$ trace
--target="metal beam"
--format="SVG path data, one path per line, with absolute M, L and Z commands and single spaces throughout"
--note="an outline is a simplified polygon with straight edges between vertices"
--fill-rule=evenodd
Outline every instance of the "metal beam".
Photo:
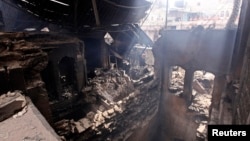
M 97 26 L 100 26 L 100 21 L 97 7 L 96 2 L 96 0 L 92 0 L 92 4 L 94 12 L 96 23 Z

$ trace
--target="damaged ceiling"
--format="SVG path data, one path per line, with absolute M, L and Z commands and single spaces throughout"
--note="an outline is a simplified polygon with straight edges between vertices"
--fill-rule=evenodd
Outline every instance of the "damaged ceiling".
M 136 0 L 138 1 L 128 0 L 124 1 L 120 0 L 83 0 L 85 1 L 77 0 L 73 0 L 69 1 L 65 0 L 42 0 L 44 1 L 36 0 L 12 0 L 11 2 L 28 11 L 32 14 L 38 17 L 47 21 L 55 23 L 60 25 L 78 27 L 83 27 L 84 25 L 89 26 L 94 26 L 98 25 L 107 26 L 113 24 L 123 24 L 136 23 L 146 15 L 146 11 L 151 7 L 151 3 L 144 0 Z
M 6 124 L 15 123 L 20 127 L 30 128 L 12 136 L 0 136 L 0 140 L 45 140 L 53 136 L 54 140 L 89 141 L 119 141 L 158 140 L 183 141 L 206 140 L 206 127 L 210 122 L 223 123 L 231 123 L 235 121 L 247 122 L 249 115 L 249 110 L 243 107 L 239 113 L 232 102 L 241 103 L 236 97 L 244 98 L 243 94 L 248 95 L 248 79 L 241 80 L 243 85 L 242 95 L 238 96 L 236 92 L 241 88 L 238 79 L 233 78 L 231 64 L 237 63 L 237 61 L 229 62 L 239 47 L 241 52 L 236 56 L 244 58 L 244 50 L 247 42 L 241 38 L 250 38 L 245 32 L 249 30 L 248 21 L 241 20 L 239 27 L 247 30 L 230 29 L 224 30 L 196 29 L 188 31 L 162 30 L 161 35 L 156 42 L 152 41 L 142 29 L 138 23 L 147 15 L 147 11 L 151 7 L 151 3 L 145 0 L 74 0 L 70 1 L 62 0 L 0 0 L 1 11 L 0 20 L 0 111 L 1 115 L 0 134 L 7 128 Z M 249 15 L 249 4 L 241 10 L 247 13 L 243 19 Z M 9 126 L 7 133 L 18 132 L 13 126 Z M 26 126 L 26 122 L 31 119 L 32 123 Z M 223 116 L 219 117 L 217 112 L 223 112 Z M 247 66 L 242 71 L 247 72 Z M 225 107 L 218 110 L 218 106 Z M 237 115 L 235 120 L 233 114 Z M 228 77 L 232 78 L 229 82 Z M 214 77 L 210 72 L 214 73 Z M 245 103 L 249 102 L 245 99 Z

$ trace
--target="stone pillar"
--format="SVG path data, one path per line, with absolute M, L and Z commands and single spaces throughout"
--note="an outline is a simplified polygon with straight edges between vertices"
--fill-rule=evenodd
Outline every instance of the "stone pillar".
M 187 69 L 185 70 L 184 85 L 184 96 L 186 100 L 187 104 L 191 104 L 192 100 L 192 89 L 193 75 L 193 71 L 191 69 Z
M 107 46 L 104 40 L 105 39 L 102 39 L 100 44 L 101 46 L 101 55 L 100 59 L 101 57 L 101 62 L 102 68 L 107 69 L 109 68 L 109 54 Z

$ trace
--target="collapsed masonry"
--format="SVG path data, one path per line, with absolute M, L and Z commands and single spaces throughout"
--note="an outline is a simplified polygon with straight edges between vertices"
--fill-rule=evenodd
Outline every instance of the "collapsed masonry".
M 144 126 L 151 120 L 158 111 L 159 95 L 158 83 L 155 79 L 153 65 L 153 57 L 150 49 L 135 47 L 124 64 L 122 68 L 117 65 L 108 69 L 104 68 L 96 68 L 94 77 L 88 79 L 86 65 L 84 44 L 81 40 L 64 35 L 48 33 L 23 33 L 1 33 L 0 50 L 0 63 L 2 67 L 0 73 L 0 83 L 1 87 L 0 91 L 1 95 L 18 90 L 22 91 L 24 96 L 30 97 L 32 101 L 55 130 L 63 139 L 84 140 L 117 140 L 121 139 L 126 140 L 135 130 Z
M 96 77 L 90 80 L 89 86 L 84 88 L 83 92 L 85 96 L 85 101 L 92 104 L 90 111 L 86 112 L 86 116 L 77 120 L 63 120 L 55 123 L 56 127 L 61 135 L 74 135 L 75 140 L 117 140 L 121 139 L 126 140 L 137 128 L 141 128 L 148 124 L 148 123 L 158 111 L 159 93 L 157 89 L 157 83 L 155 83 L 152 65 L 152 61 L 146 61 L 146 66 L 141 66 L 138 64 L 130 69 L 128 73 L 131 77 L 126 74 L 125 70 L 120 70 L 116 68 L 113 68 L 109 70 L 99 69 L 95 69 Z M 134 50 L 136 56 L 142 52 L 142 49 L 135 49 Z M 150 50 L 146 50 L 144 54 L 152 59 L 152 54 L 150 57 Z
M 188 106 L 188 110 L 196 113 L 193 119 L 193 121 L 199 125 L 196 132 L 197 140 L 203 140 L 207 138 L 207 127 L 209 116 L 209 108 L 211 104 L 212 93 L 213 89 L 214 81 L 214 75 L 208 72 L 200 71 L 196 71 L 194 74 L 194 78 L 192 82 L 192 103 Z M 169 91 L 174 95 L 181 97 L 183 96 L 183 92 L 184 84 L 183 79 L 184 81 L 185 71 L 181 67 L 177 67 L 175 66 L 171 73 Z
M 133 132 L 136 128 L 141 128 L 147 124 L 153 117 L 156 113 L 158 109 L 158 102 L 159 94 L 155 89 L 156 86 L 152 80 L 152 75 L 147 77 L 150 81 L 138 86 L 134 87 L 132 82 L 129 77 L 124 75 L 123 71 L 115 70 L 110 70 L 106 72 L 101 71 L 99 76 L 93 79 L 90 83 L 91 87 L 87 87 L 84 91 L 88 97 L 88 102 L 92 103 L 93 108 L 94 109 L 87 113 L 85 117 L 80 119 L 76 121 L 70 120 L 66 120 L 60 121 L 56 123 L 56 127 L 62 135 L 67 134 L 81 134 L 77 136 L 77 140 L 90 140 L 88 139 L 97 140 L 105 139 L 116 140 L 122 139 L 126 140 Z M 101 104 L 95 104 L 93 103 L 100 103 Z
M 161 140 L 166 139 L 170 140 L 174 139 L 183 140 L 199 140 L 200 138 L 205 139 L 206 125 L 209 124 L 219 124 L 221 120 L 220 106 L 222 105 L 221 100 L 223 96 L 225 87 L 228 82 L 226 78 L 231 72 L 231 58 L 233 53 L 236 35 L 236 29 L 222 30 L 208 30 L 201 27 L 198 27 L 190 31 L 182 30 L 163 30 L 160 38 L 154 43 L 153 51 L 155 58 L 155 69 L 157 78 L 162 79 L 161 87 L 163 88 L 160 107 L 162 107 L 160 112 L 162 117 L 160 121 L 165 128 L 163 131 Z M 213 82 L 211 94 L 206 94 L 207 93 L 201 86 L 200 84 L 205 83 L 195 78 L 194 72 L 200 70 L 211 73 L 215 75 Z M 183 81 L 181 84 L 177 81 L 171 83 L 171 71 L 176 68 L 174 66 L 182 67 L 185 71 L 183 75 Z M 202 111 L 203 109 L 199 107 L 199 99 L 203 99 L 201 103 L 204 103 L 206 111 Z M 180 85 L 182 89 L 178 96 L 171 94 L 180 89 Z M 199 95 L 195 94 L 194 89 L 205 94 Z M 198 131 L 201 132 L 198 138 L 194 133 Z M 210 81 L 210 78 L 205 81 Z M 200 120 L 198 123 L 196 119 Z M 166 113 L 172 113 L 169 115 Z

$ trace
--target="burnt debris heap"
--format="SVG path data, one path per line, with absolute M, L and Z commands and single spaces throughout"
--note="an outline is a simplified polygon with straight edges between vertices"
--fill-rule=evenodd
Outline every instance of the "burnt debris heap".
M 30 97 L 32 101 L 35 105 L 61 138 L 67 140 L 117 140 L 129 138 L 135 131 L 144 127 L 151 121 L 158 111 L 159 95 L 158 81 L 155 80 L 153 65 L 154 61 L 152 53 L 148 46 L 152 46 L 152 42 L 140 28 L 136 23 L 137 21 L 145 16 L 145 11 L 150 7 L 150 3 L 142 0 L 138 3 L 131 1 L 83 1 L 73 1 L 69 2 L 57 1 L 23 1 L 1 1 L 2 10 L 3 28 L 0 40 L 0 63 L 2 67 L 0 73 L 1 95 L 8 97 L 10 91 L 14 93 L 17 89 L 25 97 Z M 35 25 L 27 24 L 22 20 L 18 20 L 6 18 L 6 12 L 15 11 L 10 17 L 20 16 L 25 20 L 34 21 Z M 6 119 L 14 113 L 6 112 L 10 105 L 6 107 L 2 107 L 6 114 Z M 10 21 L 19 27 L 12 24 L 7 25 Z M 32 13 L 28 14 L 24 11 L 29 11 Z M 22 109 L 21 105 L 16 110 Z M 4 98 L 7 102 L 8 98 Z
M 83 42 L 75 38 L 55 34 L 19 33 L 1 33 L 1 37 L 5 37 L 1 40 L 1 65 L 5 66 L 1 70 L 1 86 L 1 93 L 6 93 L 9 91 L 20 90 L 30 97 L 41 112 L 54 127 L 58 134 L 69 139 L 81 140 L 111 138 L 127 138 L 132 134 L 135 129 L 144 127 L 153 117 L 157 113 L 159 98 L 159 92 L 154 78 L 153 61 L 152 53 L 148 50 L 137 48 L 133 49 L 134 54 L 129 54 L 134 58 L 141 55 L 142 51 L 144 56 L 152 59 L 146 60 L 140 56 L 138 60 L 127 60 L 130 62 L 135 61 L 131 67 L 126 66 L 124 70 L 116 67 L 111 69 L 97 68 L 94 70 L 95 76 L 87 81 L 87 73 L 85 76 L 86 65 L 84 59 L 84 46 Z

